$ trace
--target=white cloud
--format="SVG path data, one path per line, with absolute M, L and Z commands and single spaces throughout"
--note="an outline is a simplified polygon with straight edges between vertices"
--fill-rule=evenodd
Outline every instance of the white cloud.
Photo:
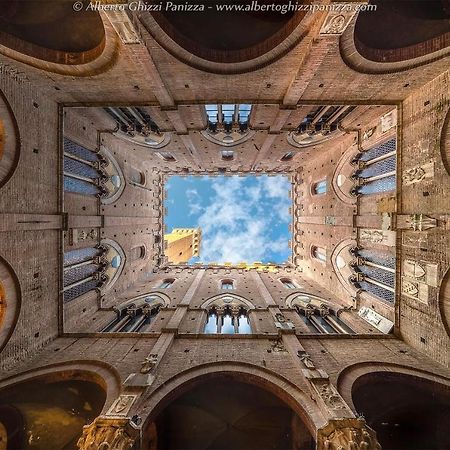
M 286 223 L 290 220 L 288 210 L 290 203 L 288 195 L 289 184 L 285 177 L 270 177 L 262 176 L 257 179 L 255 184 L 246 188 L 244 179 L 239 177 L 223 177 L 214 179 L 211 184 L 214 194 L 208 204 L 202 208 L 203 212 L 199 217 L 198 224 L 202 229 L 201 262 L 228 262 L 235 263 L 244 261 L 250 262 L 266 260 L 266 254 L 279 252 L 287 249 L 287 237 L 273 240 L 271 233 L 273 227 L 281 221 Z M 188 198 L 195 198 L 200 194 L 186 191 Z

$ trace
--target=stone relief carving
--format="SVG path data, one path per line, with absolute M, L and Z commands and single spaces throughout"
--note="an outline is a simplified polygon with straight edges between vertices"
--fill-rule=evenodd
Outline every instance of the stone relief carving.
M 423 233 L 417 232 L 412 232 L 405 231 L 402 235 L 402 244 L 404 247 L 417 248 L 426 248 L 428 244 L 428 235 Z
M 423 214 L 414 214 L 410 215 L 407 221 L 409 228 L 415 231 L 423 231 L 437 227 L 437 219 L 431 217 Z
M 113 415 L 123 415 L 123 416 L 127 415 L 132 405 L 137 397 L 136 395 L 120 395 L 119 397 L 113 404 L 107 413 L 108 416 Z
M 381 126 L 381 132 L 384 133 L 388 131 L 397 125 L 397 110 L 395 109 L 382 116 L 380 120 Z
M 377 440 L 375 432 L 367 426 L 362 419 L 338 419 L 330 421 L 324 428 L 318 430 L 317 443 L 317 450 L 381 450 L 381 447 Z
M 434 177 L 434 162 L 429 162 L 415 167 L 404 171 L 402 177 L 402 184 L 405 186 L 420 182 L 427 178 L 431 178 Z
M 362 138 L 363 141 L 365 141 L 369 139 L 375 132 L 377 128 L 377 126 L 375 126 L 371 128 L 364 131 Z
M 158 355 L 156 354 L 150 354 L 149 356 L 145 358 L 141 365 L 140 373 L 144 374 L 148 374 L 150 372 L 154 369 L 158 361 Z
M 277 313 L 275 316 L 275 325 L 277 328 L 284 329 L 294 329 L 294 326 L 292 322 L 288 321 L 282 313 Z
M 422 302 L 428 304 L 429 290 L 427 284 L 411 280 L 404 276 L 401 279 L 401 291 L 404 295 Z
M 315 370 L 316 369 L 315 365 L 310 356 L 307 352 L 303 350 L 299 350 L 297 353 L 298 356 L 300 360 L 307 369 Z
M 332 12 L 329 13 L 320 31 L 320 35 L 338 35 L 342 34 L 345 30 L 348 24 L 354 15 L 356 10 L 352 10 L 348 11 L 343 8 L 341 10 Z
M 285 347 L 281 338 L 274 340 L 270 340 L 270 347 L 267 351 L 270 353 L 272 352 L 276 353 L 281 352 L 287 352 L 287 350 Z
M 348 409 L 348 407 L 340 395 L 331 383 L 327 380 L 314 380 L 313 384 L 319 395 L 322 399 L 327 407 L 332 410 L 344 410 Z
M 112 419 L 100 417 L 90 424 L 83 428 L 83 433 L 77 443 L 79 450 L 128 450 L 133 446 L 137 434 L 137 430 L 131 426 L 128 419 L 120 419 L 116 418 Z
M 438 264 L 429 263 L 422 261 L 418 261 L 406 259 L 403 262 L 403 275 L 406 277 L 425 282 L 426 284 L 434 287 L 438 287 Z
M 359 229 L 359 241 L 362 242 L 376 244 L 382 244 L 388 246 L 395 246 L 395 238 L 396 234 L 395 231 L 386 230 L 368 229 Z

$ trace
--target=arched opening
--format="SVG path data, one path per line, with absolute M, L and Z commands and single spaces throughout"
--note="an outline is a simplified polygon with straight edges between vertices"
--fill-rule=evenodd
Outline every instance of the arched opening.
M 352 397 L 355 408 L 358 413 L 363 414 L 369 426 L 376 431 L 379 442 L 384 450 L 442 450 L 450 448 L 450 436 L 448 432 L 450 425 L 450 387 L 410 375 L 387 372 L 376 372 L 363 375 L 356 380 L 352 388 Z
M 396 0 L 371 0 L 370 4 L 378 5 L 376 11 L 360 11 L 355 25 L 354 36 L 356 49 L 363 57 L 376 62 L 398 62 L 421 57 L 438 51 L 450 45 L 450 24 L 448 19 L 450 14 L 450 6 L 447 0 L 412 0 L 408 1 Z
M 178 44 L 191 53 L 206 60 L 223 63 L 235 63 L 256 58 L 270 51 L 284 40 L 300 22 L 306 13 L 289 11 L 275 11 L 268 8 L 264 11 L 251 11 L 249 7 L 247 11 L 220 11 L 216 8 L 206 8 L 200 13 L 190 15 L 186 21 L 186 12 L 179 8 L 170 8 L 162 12 L 153 14 L 155 19 L 164 31 Z M 244 0 L 237 3 L 247 8 L 252 2 Z M 176 0 L 173 4 L 184 4 L 184 2 Z M 272 2 L 264 0 L 263 4 Z
M 272 393 L 260 387 L 240 381 L 227 374 L 221 374 L 205 380 L 184 392 L 159 412 L 153 423 L 146 427 L 143 448 L 150 450 L 185 450 L 218 449 L 248 450 L 289 449 L 308 450 L 313 448 L 313 439 L 305 424 L 289 406 Z
M 10 179 L 18 163 L 19 157 L 19 148 L 18 127 L 9 104 L 1 92 L 0 93 L 0 188 Z
M 7 387 L 0 391 L 0 431 L 4 431 L 3 437 L 6 442 L 0 441 L 0 447 L 5 449 L 38 450 L 77 450 L 77 441 L 81 435 L 83 426 L 91 422 L 101 412 L 106 400 L 106 391 L 88 375 L 84 380 L 82 374 L 71 376 L 67 373 L 59 373 L 37 378 Z
M 48 0 L 37 2 L 14 0 L 0 0 L 0 44 L 15 51 L 35 58 L 53 63 L 69 65 L 83 64 L 93 61 L 101 54 L 105 46 L 105 31 L 100 14 L 96 11 L 86 10 L 76 11 L 71 0 Z
M 450 337 L 450 269 L 448 269 L 442 281 L 440 289 L 439 298 L 439 303 L 442 319 L 444 323 L 444 326 L 449 337 Z
M 21 297 L 20 296 L 20 288 L 18 280 L 12 268 L 0 256 L 0 352 L 4 348 L 13 332 L 19 313 Z

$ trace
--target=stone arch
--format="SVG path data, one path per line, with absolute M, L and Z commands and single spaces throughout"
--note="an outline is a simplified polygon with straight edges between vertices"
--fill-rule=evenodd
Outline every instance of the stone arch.
M 444 166 L 447 172 L 447 175 L 450 175 L 450 108 L 445 118 L 442 130 L 440 146 L 441 158 Z
M 22 372 L 17 375 L 12 375 L 0 381 L 0 390 L 12 386 L 36 379 L 48 377 L 55 380 L 62 379 L 70 379 L 89 380 L 94 382 L 106 390 L 106 401 L 101 413 L 105 413 L 121 392 L 121 383 L 120 376 L 115 368 L 103 362 L 91 360 L 72 360 L 72 361 L 57 363 Z
M 116 241 L 109 239 L 102 239 L 99 244 L 105 246 L 106 252 L 103 256 L 109 263 L 105 273 L 108 277 L 107 282 L 102 286 L 101 291 L 102 295 L 111 289 L 118 279 L 123 271 L 126 261 L 126 256 L 124 251 L 120 245 Z M 118 261 L 118 264 L 114 263 Z
M 170 297 L 164 294 L 155 292 L 148 292 L 150 293 L 143 294 L 133 298 L 125 301 L 114 307 L 114 309 L 120 311 L 128 307 L 133 305 L 136 307 L 140 307 L 145 305 L 147 298 L 151 297 L 155 297 L 155 301 L 152 302 L 151 305 L 153 307 L 159 306 L 163 308 L 170 305 Z
M 227 74 L 236 74 L 249 72 L 266 66 L 277 60 L 286 54 L 303 39 L 317 19 L 313 12 L 297 12 L 283 15 L 281 26 L 276 30 L 247 45 L 240 48 L 233 49 L 231 44 L 222 49 L 210 44 L 211 38 L 204 35 L 198 36 L 198 29 L 208 29 L 217 36 L 217 30 L 228 28 L 221 23 L 211 27 L 211 19 L 205 11 L 198 15 L 197 20 L 208 21 L 209 25 L 198 24 L 191 30 L 186 30 L 183 25 L 184 33 L 180 31 L 180 23 L 174 23 L 178 20 L 169 14 L 155 13 L 145 13 L 140 16 L 147 30 L 158 43 L 162 47 L 179 60 L 195 68 L 212 73 Z M 247 14 L 243 20 L 259 21 L 258 14 Z M 259 29 L 256 24 L 240 27 L 244 30 Z M 223 13 L 218 17 L 223 17 Z M 247 36 L 246 41 L 250 40 Z
M 356 198 L 349 193 L 354 184 L 351 178 L 351 176 L 355 169 L 351 164 L 351 160 L 359 153 L 358 144 L 353 144 L 341 157 L 336 166 L 336 168 L 332 176 L 331 187 L 333 191 L 339 199 L 339 200 L 348 205 L 356 205 Z
M 21 298 L 20 285 L 17 277 L 13 269 L 4 259 L 0 257 L 0 353 L 7 343 L 13 332 L 19 315 L 21 303 Z
M 120 378 L 114 369 L 104 363 L 93 361 L 73 361 L 66 363 L 62 363 L 46 366 L 6 378 L 0 382 L 0 421 L 6 431 L 8 448 L 21 448 L 25 439 L 34 439 L 33 448 L 44 450 L 60 448 L 77 441 L 82 434 L 83 426 L 89 423 L 108 408 L 120 393 Z
M 228 303 L 232 303 L 243 306 L 250 310 L 256 309 L 253 303 L 241 296 L 235 294 L 227 293 L 224 293 L 211 297 L 201 304 L 201 309 L 208 309 L 211 305 L 220 303 L 225 305 L 227 304 L 226 299 L 232 299 Z
M 20 147 L 19 130 L 11 107 L 4 94 L 0 90 L 0 188 L 7 183 L 12 176 L 19 163 Z
M 434 1 L 434 8 L 430 8 L 429 2 L 384 2 L 371 0 L 370 4 L 377 4 L 377 11 L 360 11 L 353 19 L 341 37 L 340 46 L 341 55 L 348 66 L 359 72 L 366 73 L 390 73 L 408 70 L 443 58 L 450 53 L 450 27 L 445 17 L 449 8 L 447 0 Z M 402 36 L 398 31 L 403 29 L 414 29 L 415 33 L 408 33 Z M 386 26 L 384 33 L 379 30 L 379 26 Z
M 43 8 L 33 2 L 7 1 L 1 1 L 2 11 L 0 15 L 0 53 L 22 63 L 30 65 L 39 69 L 70 76 L 92 76 L 103 72 L 109 68 L 115 63 L 118 53 L 118 39 L 113 27 L 103 11 L 74 11 L 72 2 L 68 0 Z M 66 33 L 67 29 L 75 29 L 78 33 Z
M 350 277 L 354 274 L 350 264 L 353 258 L 350 252 L 350 249 L 356 247 L 356 241 L 353 239 L 344 239 L 335 246 L 330 256 L 331 263 L 334 271 L 337 277 L 344 288 L 351 296 L 354 296 L 358 290 L 350 281 Z
M 351 409 L 355 412 L 355 406 L 353 402 L 351 393 L 353 386 L 357 379 L 364 375 L 377 372 L 378 373 L 382 372 L 399 374 L 400 375 L 407 375 L 419 378 L 444 385 L 450 388 L 450 378 L 447 378 L 438 374 L 415 368 L 392 363 L 374 362 L 364 362 L 351 365 L 342 370 L 338 375 L 337 386 L 339 392 Z
M 326 424 L 326 420 L 308 393 L 304 392 L 285 378 L 269 370 L 246 363 L 225 362 L 206 364 L 192 368 L 180 373 L 168 380 L 145 398 L 141 408 L 147 416 L 146 420 L 143 426 L 143 430 L 147 429 L 162 410 L 180 396 L 203 382 L 215 377 L 228 376 L 237 381 L 257 386 L 271 393 L 291 408 L 300 418 L 312 436 L 316 436 L 316 430 Z M 149 443 L 144 441 L 143 449 Z
M 442 280 L 439 292 L 439 306 L 442 320 L 443 324 L 448 336 L 450 337 L 450 268 L 448 268 Z
M 126 184 L 124 175 L 122 170 L 119 164 L 111 152 L 102 145 L 100 152 L 99 152 L 109 163 L 104 169 L 108 177 L 108 181 L 105 185 L 108 191 L 108 195 L 101 198 L 101 204 L 111 204 L 115 202 L 119 199 L 123 192 Z
M 378 363 L 373 364 L 365 363 L 352 366 L 343 371 L 345 375 L 339 377 L 338 384 L 344 397 L 348 395 L 352 400 L 347 402 L 359 414 L 363 414 L 369 426 L 376 431 L 380 443 L 383 447 L 392 449 L 415 448 L 439 449 L 448 448 L 450 441 L 447 431 L 450 424 L 450 379 L 424 371 L 399 365 Z

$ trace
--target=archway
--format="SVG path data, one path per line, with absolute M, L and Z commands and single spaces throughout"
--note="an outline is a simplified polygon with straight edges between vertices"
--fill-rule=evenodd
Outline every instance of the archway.
M 73 6 L 73 2 L 65 0 L 60 1 L 48 0 L 41 2 L 6 1 L 0 0 L 0 44 L 11 49 L 32 57 L 54 63 L 71 65 L 88 63 L 98 57 L 103 51 L 105 44 L 105 32 L 100 14 L 95 11 L 76 11 Z
M 442 450 L 450 448 L 450 438 L 448 431 L 450 424 L 450 387 L 427 379 L 401 373 L 379 371 L 364 374 L 354 382 L 351 393 L 355 408 L 358 413 L 363 414 L 369 426 L 376 431 L 379 442 L 384 450 L 424 450 Z
M 442 320 L 444 324 L 445 330 L 450 338 L 450 267 L 446 273 L 442 281 L 439 294 L 439 304 Z
M 95 374 L 78 370 L 73 371 L 52 372 L 6 386 L 0 392 L 0 434 L 3 429 L 3 441 L 0 441 L 0 447 L 9 450 L 77 450 L 77 441 L 81 435 L 83 426 L 89 423 L 101 413 L 106 400 L 106 388 L 102 379 Z
M 294 448 L 301 450 L 311 449 L 314 441 L 306 426 L 289 406 L 272 393 L 260 387 L 237 379 L 229 374 L 222 374 L 204 380 L 179 396 L 161 411 L 147 429 L 144 448 L 150 450 L 184 450 L 217 449 L 250 450 L 281 449 L 286 450 Z
M 8 341 L 13 331 L 19 314 L 21 297 L 20 296 L 20 286 L 16 275 L 7 262 L 0 257 L 0 353 Z
M 376 11 L 360 11 L 355 26 L 355 45 L 360 54 L 371 61 L 382 62 L 395 62 L 418 58 L 445 48 L 450 42 L 450 25 L 448 21 L 448 4 L 446 0 L 434 0 L 424 2 L 420 0 L 403 1 L 393 0 L 373 0 L 369 3 L 377 6 Z
M 251 10 L 251 0 L 241 0 L 234 2 L 239 10 L 224 7 L 218 8 L 209 6 L 207 1 L 198 2 L 197 8 L 202 10 L 189 15 L 189 21 L 185 20 L 185 2 L 177 0 L 166 10 L 149 13 L 145 12 L 141 15 L 141 19 L 148 31 L 163 48 L 185 63 L 202 70 L 215 73 L 243 73 L 265 66 L 283 56 L 297 44 L 307 33 L 314 21 L 314 14 L 306 11 L 291 11 L 284 5 L 271 6 L 272 2 L 268 0 L 261 1 L 262 7 L 260 11 Z M 312 0 L 305 0 L 297 3 L 309 4 Z
M 19 158 L 19 138 L 18 127 L 11 108 L 5 96 L 0 91 L 0 188 L 11 178 L 18 164 Z

